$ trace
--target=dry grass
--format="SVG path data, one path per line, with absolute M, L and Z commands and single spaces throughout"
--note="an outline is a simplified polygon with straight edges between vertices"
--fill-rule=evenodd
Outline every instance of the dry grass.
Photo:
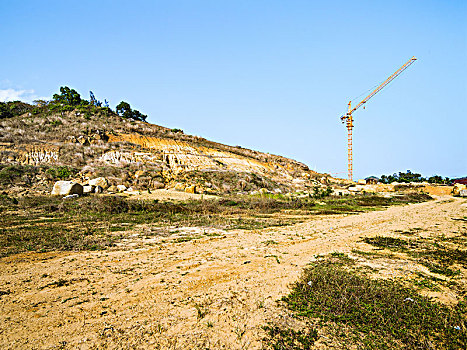
M 217 200 L 192 200 L 184 202 L 132 200 L 117 196 L 92 196 L 69 200 L 46 196 L 24 197 L 15 198 L 3 195 L 0 207 L 1 216 L 0 247 L 2 256 L 30 250 L 34 251 L 100 249 L 111 246 L 124 237 L 123 231 L 130 231 L 134 227 L 143 224 L 158 227 L 175 226 L 191 226 L 214 227 L 226 229 L 256 229 L 273 226 L 282 226 L 304 221 L 310 215 L 353 213 L 380 208 L 384 206 L 426 200 L 424 195 L 411 195 L 396 200 L 382 197 L 366 196 L 359 198 L 329 198 L 317 205 L 313 198 L 278 199 L 271 196 L 242 196 L 222 198 Z M 368 206 L 366 201 L 371 202 L 373 206 Z

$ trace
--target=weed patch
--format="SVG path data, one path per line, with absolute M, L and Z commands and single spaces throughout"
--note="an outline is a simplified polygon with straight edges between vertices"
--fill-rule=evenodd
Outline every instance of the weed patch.
M 450 277 L 458 275 L 461 272 L 453 266 L 457 264 L 467 268 L 467 250 L 456 248 L 450 248 L 437 242 L 432 242 L 426 239 L 403 239 L 391 237 L 379 236 L 368 238 L 363 239 L 364 242 L 380 248 L 385 248 L 390 250 L 403 252 L 412 257 L 417 259 L 417 262 L 427 267 L 431 272 L 444 275 Z
M 459 349 L 467 347 L 466 316 L 466 307 L 462 302 L 452 309 L 419 295 L 416 290 L 390 280 L 374 280 L 360 273 L 358 269 L 350 267 L 344 260 L 331 257 L 311 264 L 303 273 L 301 279 L 292 286 L 291 293 L 282 299 L 284 306 L 293 311 L 295 317 L 309 321 L 318 320 L 321 325 L 331 325 L 330 329 L 345 329 L 345 333 L 333 334 L 344 342 L 346 347 L 353 347 L 367 349 L 392 349 L 396 348 L 411 349 Z M 281 342 L 289 344 L 298 344 L 301 335 L 290 331 L 290 330 L 267 329 L 269 336 L 264 342 L 272 349 L 293 349 L 301 347 L 274 347 Z

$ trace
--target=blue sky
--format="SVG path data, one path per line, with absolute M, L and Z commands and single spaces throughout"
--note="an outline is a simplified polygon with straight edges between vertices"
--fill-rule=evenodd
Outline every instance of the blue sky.
M 78 1 L 28 1 L 0 0 L 0 34 L 2 46 L 0 58 L 0 99 L 18 97 L 24 100 L 52 96 L 63 84 L 75 88 L 87 99 L 91 89 L 99 100 L 108 99 L 113 107 L 122 100 L 149 116 L 148 121 L 220 142 L 282 155 L 304 162 L 314 170 L 346 178 L 347 160 L 347 131 L 338 118 L 345 112 L 348 101 L 364 93 L 385 79 L 411 57 L 416 56 L 418 60 L 355 114 L 354 143 L 354 178 L 410 170 L 429 176 L 435 174 L 452 177 L 467 176 L 467 1 L 294 1 L 254 0 Z

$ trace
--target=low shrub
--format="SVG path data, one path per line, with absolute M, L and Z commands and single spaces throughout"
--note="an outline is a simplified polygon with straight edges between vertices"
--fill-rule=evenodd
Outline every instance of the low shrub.
M 406 287 L 398 282 L 390 280 L 374 280 L 346 266 L 348 262 L 333 258 L 312 263 L 304 272 L 300 280 L 293 285 L 291 293 L 282 299 L 286 307 L 294 312 L 295 317 L 311 320 L 318 319 L 325 324 L 333 325 L 339 334 L 334 334 L 351 349 L 353 344 L 356 348 L 371 349 L 459 349 L 467 347 L 466 316 L 466 305 L 461 302 L 454 309 L 419 295 L 415 289 Z
M 66 166 L 54 166 L 47 169 L 46 174 L 52 178 L 52 179 L 56 179 L 65 180 L 76 174 L 79 170 Z

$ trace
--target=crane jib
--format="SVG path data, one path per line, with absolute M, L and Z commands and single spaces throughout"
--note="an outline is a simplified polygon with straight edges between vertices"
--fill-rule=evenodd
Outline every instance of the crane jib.
M 380 91 L 399 75 L 413 63 L 417 59 L 413 56 L 413 57 L 403 65 L 375 89 L 356 106 L 353 109 L 351 106 L 351 100 L 348 104 L 348 111 L 345 115 L 341 116 L 341 119 L 344 124 L 345 121 L 348 132 L 348 177 L 352 182 L 353 174 L 353 152 L 352 154 L 353 142 L 352 132 L 353 126 L 353 118 L 352 113 L 363 105 L 371 98 Z
M 355 107 L 349 112 L 352 113 L 359 108 L 377 93 L 381 90 L 386 86 L 399 75 L 406 69 L 416 60 L 418 60 L 414 57 L 413 57 L 408 61 L 382 83 L 366 97 Z

